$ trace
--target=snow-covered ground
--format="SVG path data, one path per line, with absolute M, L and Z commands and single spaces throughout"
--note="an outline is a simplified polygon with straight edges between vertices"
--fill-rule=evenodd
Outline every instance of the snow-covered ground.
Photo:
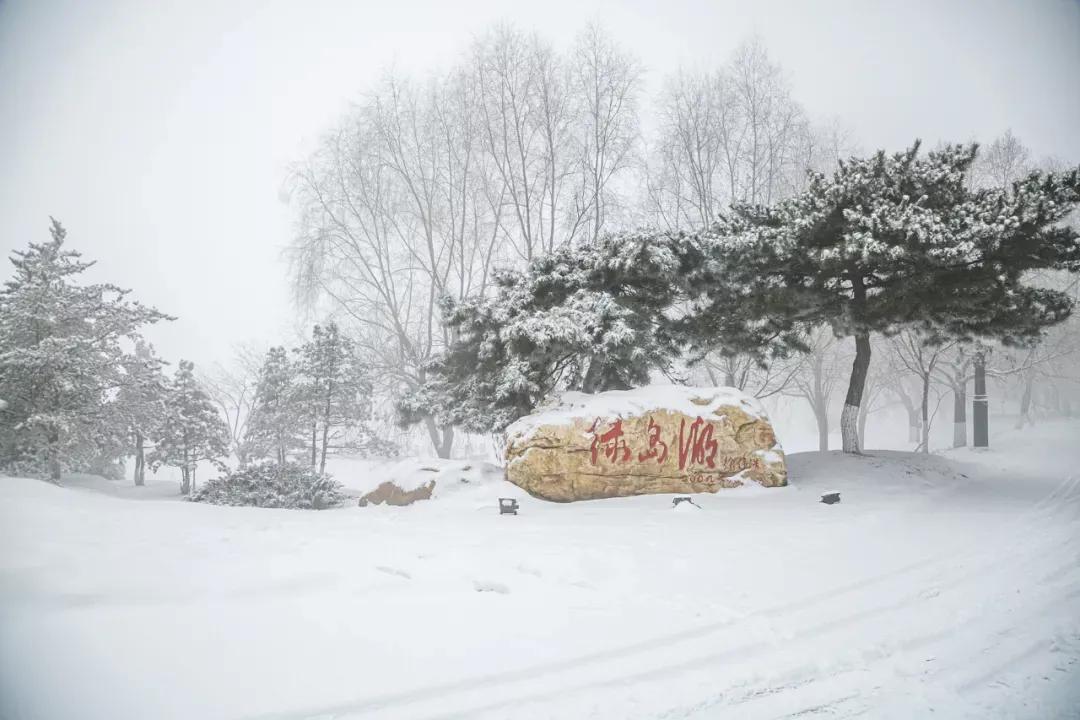
M 435 499 L 406 508 L 351 507 L 321 512 L 212 507 L 177 501 L 175 483 L 152 482 L 146 489 L 81 476 L 62 488 L 28 479 L 0 478 L 0 718 L 155 719 L 180 718 L 755 718 L 808 717 L 1077 718 L 1080 704 L 1080 424 L 1061 421 L 994 438 L 994 449 L 925 457 L 887 451 L 857 458 L 807 453 L 790 456 L 792 486 L 781 489 L 748 488 L 695 498 L 701 507 L 672 510 L 669 495 L 559 505 L 533 500 L 468 462 L 436 470 L 470 483 L 442 483 Z M 374 485 L 388 468 L 358 465 L 342 479 L 357 490 Z M 497 515 L 499 495 L 521 499 L 519 516 Z M 816 501 L 826 491 L 842 492 L 842 503 L 831 507 Z

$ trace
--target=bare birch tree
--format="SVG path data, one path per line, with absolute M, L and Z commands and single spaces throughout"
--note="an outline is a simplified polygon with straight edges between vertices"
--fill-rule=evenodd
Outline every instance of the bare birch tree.
M 957 345 L 956 341 L 937 344 L 928 343 L 920 333 L 913 331 L 905 330 L 892 339 L 892 345 L 899 367 L 903 368 L 918 379 L 920 386 L 919 403 L 921 427 L 922 434 L 917 449 L 925 453 L 929 453 L 929 435 L 932 422 L 942 397 L 939 393 L 933 400 L 934 407 L 931 411 L 931 392 L 941 365 L 945 362 L 948 355 Z
M 718 211 L 731 200 L 730 177 L 733 137 L 737 123 L 736 106 L 730 95 L 730 80 L 722 70 L 711 72 L 692 72 L 682 71 L 667 79 L 660 101 L 661 140 L 654 163 L 663 178 L 650 191 L 652 204 L 670 229 L 681 227 L 707 227 L 712 224 Z
M 982 148 L 972 170 L 972 181 L 978 186 L 1006 189 L 1035 168 L 1030 151 L 1010 129 L 1001 136 L 993 140 Z
M 418 388 L 425 380 L 427 362 L 450 339 L 439 315 L 439 297 L 481 293 L 490 271 L 500 233 L 500 202 L 492 200 L 492 188 L 483 175 L 474 77 L 462 69 L 420 85 L 388 73 L 378 88 L 360 103 L 308 162 L 293 170 L 293 191 L 301 213 L 300 229 L 291 250 L 298 298 L 309 306 L 326 300 L 346 314 L 357 329 L 355 339 L 378 378 L 401 391 Z M 437 454 L 449 457 L 453 442 L 453 427 L 439 427 L 431 417 L 424 423 Z
M 620 199 L 616 187 L 617 176 L 633 166 L 633 153 L 638 140 L 637 99 L 642 72 L 636 59 L 619 48 L 598 25 L 590 24 L 579 36 L 571 55 L 570 74 L 573 97 L 578 105 L 578 132 L 580 157 L 587 200 L 588 239 L 595 241 L 610 223 L 613 210 L 619 207 Z
M 811 331 L 806 338 L 808 350 L 804 357 L 800 372 L 796 374 L 786 394 L 805 399 L 814 415 L 818 429 L 819 451 L 824 452 L 829 449 L 829 414 L 835 390 L 842 385 L 846 374 L 841 366 L 842 356 L 841 347 L 829 329 L 821 326 Z
M 235 347 L 233 360 L 228 365 L 216 363 L 209 372 L 199 372 L 199 380 L 223 416 L 229 429 L 231 450 L 242 467 L 251 460 L 251 453 L 246 441 L 247 426 L 254 404 L 260 367 L 266 351 L 252 344 L 244 344 Z

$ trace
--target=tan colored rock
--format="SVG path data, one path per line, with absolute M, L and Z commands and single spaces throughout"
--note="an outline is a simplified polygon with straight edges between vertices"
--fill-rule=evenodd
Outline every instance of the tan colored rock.
M 359 500 L 359 507 L 365 507 L 370 504 L 383 504 L 397 506 L 409 505 L 416 501 L 430 499 L 436 483 L 432 480 L 411 490 L 404 490 L 392 482 L 383 482 L 374 490 L 362 496 Z
M 755 399 L 733 388 L 690 388 L 678 386 L 652 386 L 637 390 L 594 394 L 566 393 L 557 406 L 519 420 L 507 429 L 506 478 L 536 497 L 561 502 L 656 493 L 699 493 L 740 486 L 749 480 L 767 487 L 787 485 L 785 457 L 764 410 Z

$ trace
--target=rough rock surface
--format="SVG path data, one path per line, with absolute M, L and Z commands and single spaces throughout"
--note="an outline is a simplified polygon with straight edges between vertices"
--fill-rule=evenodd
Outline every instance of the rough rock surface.
M 362 496 L 359 500 L 359 506 L 364 507 L 370 504 L 384 504 L 398 506 L 409 505 L 418 500 L 430 499 L 436 484 L 433 479 L 427 483 L 410 490 L 405 490 L 390 481 L 381 483 L 376 489 Z
M 786 460 L 765 412 L 756 400 L 734 388 L 696 388 L 677 386 L 653 386 L 630 391 L 616 391 L 589 395 L 566 392 L 557 405 L 521 419 L 506 429 L 506 478 L 536 497 L 560 502 L 655 493 L 683 493 L 714 492 L 750 481 L 768 487 L 787 485 Z

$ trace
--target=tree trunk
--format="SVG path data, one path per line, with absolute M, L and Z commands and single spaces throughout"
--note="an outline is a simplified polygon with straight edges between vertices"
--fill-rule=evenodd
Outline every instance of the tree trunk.
M 814 410 L 818 428 L 819 446 L 819 452 L 826 452 L 829 450 L 828 419 L 827 408 L 821 407 Z
M 190 466 L 188 460 L 188 452 L 185 446 L 182 459 L 182 486 L 181 491 L 182 495 L 188 495 L 191 490 L 191 475 Z
M 841 417 L 841 427 L 843 452 L 850 454 L 860 454 L 857 420 L 871 356 L 871 347 L 868 332 L 860 332 L 855 335 L 856 354 L 853 362 L 852 371 Z
M 1031 424 L 1030 417 L 1030 412 L 1033 389 L 1033 374 L 1029 372 L 1026 377 L 1024 383 L 1024 387 L 1020 403 L 1020 410 L 1016 425 L 1017 429 L 1021 428 L 1026 424 Z
M 311 434 L 311 453 L 310 464 L 312 468 L 316 465 L 317 457 L 317 420 L 313 420 Z
M 894 389 L 894 393 L 902 403 L 907 414 L 908 422 L 908 442 L 918 444 L 921 434 L 918 408 L 913 403 L 899 384 Z
M 866 447 L 866 439 L 865 434 L 868 415 L 868 407 L 866 402 L 861 404 L 858 416 L 858 440 L 860 448 L 865 449 Z
M 446 459 L 450 458 L 452 448 L 454 440 L 454 430 L 453 426 L 437 426 L 433 418 L 429 417 L 425 417 L 425 426 L 428 431 L 429 437 L 438 457 Z
M 602 368 L 602 360 L 596 356 L 590 357 L 589 366 L 582 380 L 582 392 L 589 394 L 597 392 L 600 379 L 600 372 Z
M 954 396 L 954 426 L 953 448 L 957 448 L 967 446 L 966 402 L 966 384 L 962 384 L 953 388 Z
M 56 484 L 59 484 L 61 477 L 61 467 L 59 443 L 60 439 L 59 430 L 55 429 L 50 430 L 49 436 L 48 463 L 51 481 Z
M 930 377 L 928 373 L 923 379 L 921 398 L 921 416 L 922 430 L 921 449 L 923 453 L 928 453 L 929 435 L 928 399 L 929 393 Z
M 985 353 L 977 350 L 974 360 L 973 431 L 973 447 L 988 447 L 988 403 L 986 386 L 985 363 Z
M 135 436 L 135 459 L 134 482 L 136 486 L 145 486 L 145 467 L 144 438 L 141 432 L 136 431 Z
M 322 474 L 326 472 L 326 442 L 329 431 L 329 426 L 323 427 L 323 447 L 319 454 L 319 473 Z
M 325 468 L 327 455 L 327 451 L 329 430 L 329 423 L 328 419 L 324 419 L 324 423 L 322 435 L 322 442 L 319 467 L 320 474 L 325 472 Z
M 332 408 L 332 399 L 335 392 L 335 384 L 328 379 L 328 382 L 323 410 L 323 419 L 322 442 L 319 467 L 320 474 L 324 473 L 328 448 L 328 440 L 330 428 L 330 420 Z
M 443 426 L 441 429 L 442 437 L 438 452 L 439 457 L 446 459 L 450 458 L 455 435 L 453 426 Z

